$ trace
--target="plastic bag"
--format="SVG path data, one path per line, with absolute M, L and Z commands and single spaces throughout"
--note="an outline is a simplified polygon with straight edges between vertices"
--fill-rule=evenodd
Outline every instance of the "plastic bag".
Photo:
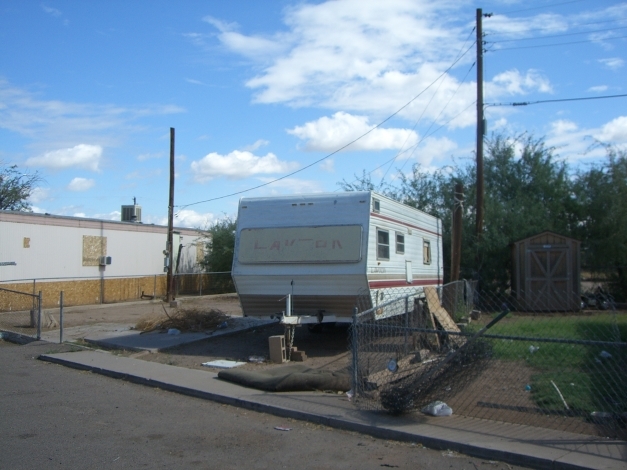
M 434 401 L 426 406 L 420 410 L 424 413 L 434 416 L 448 416 L 452 415 L 453 411 L 447 404 L 441 401 Z

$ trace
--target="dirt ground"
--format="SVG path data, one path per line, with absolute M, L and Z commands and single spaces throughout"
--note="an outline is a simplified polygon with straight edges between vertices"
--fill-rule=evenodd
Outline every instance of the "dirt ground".
M 118 351 L 120 355 L 131 356 L 139 359 L 189 368 L 217 371 L 219 369 L 207 368 L 202 363 L 220 359 L 247 362 L 240 368 L 257 370 L 278 366 L 268 362 L 269 352 L 269 337 L 286 333 L 284 327 L 276 324 L 229 335 L 208 338 L 204 341 L 178 347 L 159 353 Z M 326 326 L 319 332 L 312 332 L 306 327 L 297 327 L 293 346 L 306 353 L 307 359 L 301 363 L 309 367 L 337 371 L 346 369 L 349 361 L 348 344 L 348 328 L 344 326 Z M 152 318 L 166 318 L 164 309 L 171 315 L 173 310 L 163 302 L 147 302 L 98 306 L 73 307 L 64 311 L 64 328 L 88 325 L 105 324 L 136 325 L 141 319 Z M 213 309 L 221 311 L 232 317 L 242 317 L 242 311 L 237 297 L 234 293 L 227 295 L 181 298 L 181 309 L 192 308 Z M 266 362 L 260 363 L 249 361 L 252 356 L 265 358 Z

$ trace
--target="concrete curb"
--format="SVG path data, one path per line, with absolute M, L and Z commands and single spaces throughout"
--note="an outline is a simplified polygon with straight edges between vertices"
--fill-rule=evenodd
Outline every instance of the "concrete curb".
M 39 356 L 41 360 L 128 381 L 194 397 L 282 417 L 307 421 L 349 431 L 357 432 L 378 438 L 401 441 L 417 442 L 434 449 L 446 449 L 481 458 L 506 462 L 541 469 L 570 470 L 597 469 L 625 469 L 625 464 L 610 457 L 581 452 L 577 449 L 599 442 L 590 436 L 578 436 L 577 444 L 573 444 L 568 440 L 564 440 L 566 448 L 535 444 L 528 439 L 517 442 L 511 438 L 495 435 L 493 440 L 482 442 L 472 430 L 446 430 L 447 438 L 433 431 L 434 427 L 426 424 L 407 430 L 401 429 L 385 416 L 357 412 L 352 414 L 361 415 L 356 419 L 349 419 L 338 414 L 326 415 L 273 403 L 264 403 L 259 399 L 268 396 L 286 398 L 285 403 L 295 403 L 286 399 L 291 397 L 302 398 L 308 395 L 290 394 L 266 394 L 216 380 L 215 387 L 234 392 L 229 394 L 204 390 L 172 381 L 158 379 L 73 360 L 65 353 Z M 215 378 L 215 374 L 206 372 L 186 369 L 194 374 L 192 384 L 201 372 L 205 378 Z M 167 368 L 181 369 L 173 366 L 158 365 Z M 234 396 L 238 393 L 249 396 Z M 98 354 L 109 355 L 102 352 Z M 508 425 L 498 424 L 503 427 Z
M 228 336 L 254 330 L 255 329 L 266 328 L 278 324 L 278 320 L 270 322 L 238 328 L 219 330 L 214 331 L 212 334 L 198 333 L 204 335 L 198 338 L 162 347 L 151 348 L 143 347 L 137 347 L 130 345 L 126 345 L 122 346 L 111 341 L 111 338 L 91 339 L 87 337 L 83 338 L 85 342 L 107 350 L 123 350 L 139 352 L 148 351 L 158 353 L 167 351 L 182 346 L 187 346 L 192 344 L 210 339 Z M 181 333 L 181 335 L 176 335 L 180 338 L 184 338 L 184 335 L 190 333 Z

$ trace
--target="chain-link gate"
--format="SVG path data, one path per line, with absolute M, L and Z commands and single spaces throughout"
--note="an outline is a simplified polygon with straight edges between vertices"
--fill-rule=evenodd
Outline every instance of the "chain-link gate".
M 354 401 L 359 408 L 397 413 L 418 410 L 436 400 L 445 402 L 459 415 L 614 437 L 627 438 L 627 311 L 582 309 L 575 311 L 555 311 L 554 307 L 544 309 L 540 298 L 532 311 L 525 309 L 511 296 L 476 291 L 471 283 L 462 281 L 441 287 L 407 290 L 403 296 L 354 314 L 351 340 Z
M 42 300 L 42 294 L 40 290 L 38 294 L 26 293 L 0 287 L 0 296 L 3 300 L 0 303 L 3 307 L 0 311 L 0 331 L 19 336 L 35 338 L 39 340 L 41 338 Z

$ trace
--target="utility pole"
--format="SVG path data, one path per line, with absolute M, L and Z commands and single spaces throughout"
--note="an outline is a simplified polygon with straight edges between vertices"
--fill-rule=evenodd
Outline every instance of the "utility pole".
M 452 220 L 452 232 L 451 255 L 451 268 L 450 281 L 453 282 L 459 280 L 460 273 L 461 257 L 462 225 L 462 218 L 464 195 L 464 189 L 461 182 L 456 182 L 454 189 L 454 202 Z
M 170 127 L 170 169 L 169 192 L 168 215 L 167 254 L 168 258 L 167 281 L 167 302 L 169 303 L 173 301 L 173 277 L 172 273 L 173 259 L 173 224 L 174 202 L 174 182 L 175 168 L 174 164 L 175 148 L 175 129 Z
M 477 242 L 481 239 L 483 229 L 484 207 L 484 177 L 483 154 L 484 124 L 483 82 L 483 54 L 482 9 L 478 8 L 476 11 L 476 37 L 477 57 L 476 61 L 477 69 L 477 98 L 476 109 L 477 113 L 476 134 L 476 228 Z

